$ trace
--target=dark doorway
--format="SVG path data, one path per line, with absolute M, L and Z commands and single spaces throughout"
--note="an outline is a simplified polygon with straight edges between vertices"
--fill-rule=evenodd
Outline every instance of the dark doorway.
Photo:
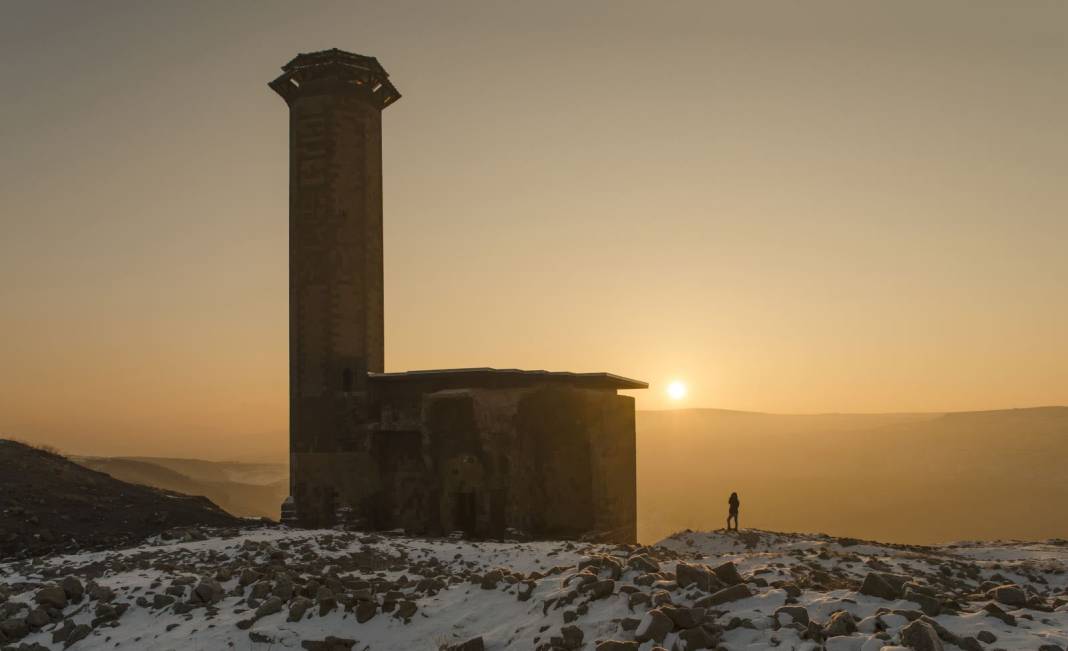
M 457 527 L 468 534 L 474 534 L 476 529 L 477 517 L 477 494 L 473 492 L 462 492 L 456 494 L 455 522 Z

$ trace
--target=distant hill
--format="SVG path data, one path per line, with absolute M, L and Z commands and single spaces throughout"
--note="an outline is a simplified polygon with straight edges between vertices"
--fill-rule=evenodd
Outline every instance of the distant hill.
M 78 463 L 121 480 L 191 495 L 205 496 L 224 510 L 236 516 L 278 518 L 281 503 L 288 493 L 288 467 L 283 464 L 259 464 L 228 462 L 214 462 L 192 459 L 140 457 L 71 457 Z
M 931 543 L 967 539 L 1068 537 L 1068 407 L 934 414 L 872 414 L 780 415 L 719 410 L 686 410 L 637 413 L 638 455 L 639 538 L 650 542 L 683 528 L 705 529 L 723 527 L 730 491 L 740 493 L 742 526 L 811 531 L 902 542 Z
M 13 441 L 0 439 L 0 558 L 88 548 L 113 547 L 133 543 L 170 528 L 195 525 L 212 526 L 236 526 L 242 523 L 216 506 L 209 500 L 124 482 L 107 475 L 84 467 L 56 454 Z

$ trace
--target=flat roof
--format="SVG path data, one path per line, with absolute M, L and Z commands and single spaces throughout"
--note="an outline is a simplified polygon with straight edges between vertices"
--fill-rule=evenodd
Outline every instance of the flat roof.
M 624 390 L 648 388 L 648 383 L 604 372 L 584 373 L 538 370 L 502 369 L 481 367 L 476 368 L 442 369 L 381 373 L 369 373 L 369 381 L 378 384 L 414 383 L 428 383 L 447 388 L 468 388 L 526 386 L 545 383 L 575 386 L 583 388 Z

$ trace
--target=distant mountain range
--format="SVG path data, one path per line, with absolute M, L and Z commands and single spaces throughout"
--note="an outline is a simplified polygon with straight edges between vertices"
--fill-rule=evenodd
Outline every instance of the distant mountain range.
M 637 413 L 638 451 L 639 539 L 656 540 L 680 529 L 722 527 L 727 515 L 727 499 L 732 490 L 740 493 L 742 525 L 916 543 L 930 543 L 969 539 L 1068 537 L 1068 407 L 1042 408 L 935 414 L 872 414 L 780 415 L 708 409 L 644 412 Z
M 785 415 L 710 409 L 637 412 L 639 539 L 655 541 L 684 528 L 705 529 L 722 527 L 726 517 L 726 501 L 731 491 L 740 492 L 742 525 L 778 530 L 819 531 L 837 535 L 923 544 L 969 539 L 1068 537 L 1068 407 L 945 413 Z M 233 515 L 277 518 L 288 489 L 288 465 L 281 463 L 245 463 L 145 457 L 71 457 L 79 463 L 122 480 L 193 495 L 203 495 Z
M 145 485 L 186 494 L 204 496 L 226 511 L 236 516 L 278 518 L 281 503 L 288 493 L 288 468 L 287 464 L 263 463 L 216 462 L 191 459 L 140 457 L 88 457 L 70 456 L 72 461 L 126 482 Z

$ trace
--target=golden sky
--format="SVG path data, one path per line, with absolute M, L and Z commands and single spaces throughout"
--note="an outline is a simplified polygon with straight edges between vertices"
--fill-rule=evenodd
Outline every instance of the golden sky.
M 13 2 L 0 6 L 0 132 L 0 432 L 52 442 L 72 452 L 230 457 L 283 450 L 287 420 L 287 112 L 265 83 L 297 52 L 336 47 L 379 57 L 404 96 L 384 118 L 387 370 L 481 366 L 612 372 L 650 381 L 637 407 L 700 406 L 797 413 L 966 410 L 1068 403 L 1068 3 L 1053 1 L 739 2 L 265 3 Z M 670 404 L 664 389 L 675 378 L 689 385 L 686 399 Z

